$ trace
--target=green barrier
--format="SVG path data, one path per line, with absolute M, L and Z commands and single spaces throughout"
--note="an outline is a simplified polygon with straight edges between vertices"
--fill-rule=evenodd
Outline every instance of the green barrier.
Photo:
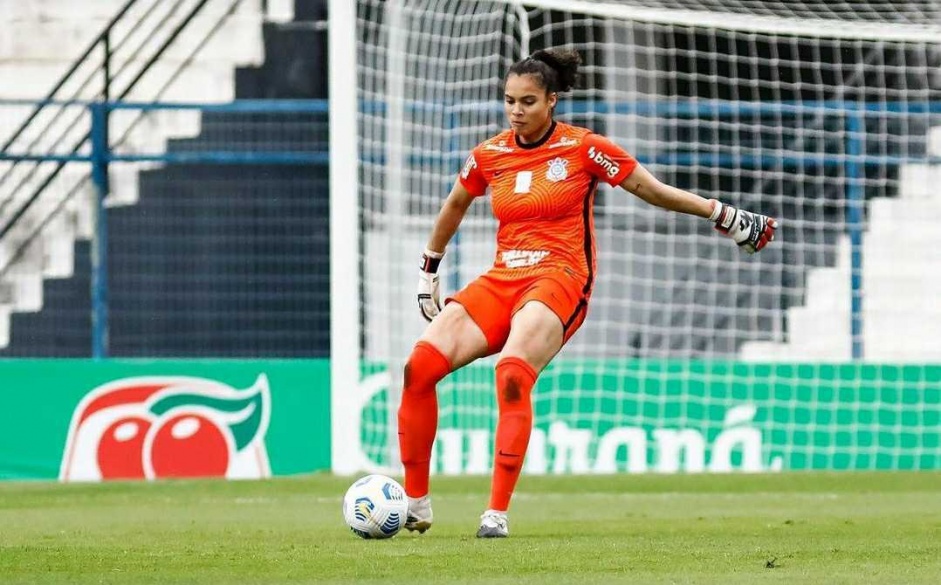
M 535 391 L 536 424 L 525 466 L 525 473 L 695 472 L 884 469 L 941 469 L 941 366 L 848 364 L 814 365 L 617 360 L 559 361 L 542 373 Z M 331 469 L 330 365 L 328 360 L 10 360 L 0 362 L 4 408 L 0 413 L 0 479 L 60 479 L 64 481 L 205 476 L 256 478 Z M 439 385 L 440 423 L 433 464 L 436 474 L 489 473 L 495 412 L 491 365 L 476 364 L 450 376 Z M 396 470 L 393 426 L 397 404 L 389 404 L 388 376 L 380 367 L 368 366 L 361 384 L 348 388 L 358 407 L 333 414 L 338 425 L 350 425 L 361 439 L 336 450 L 333 456 L 356 462 L 362 470 Z
M 784 470 L 941 469 L 941 366 L 852 364 L 835 365 L 755 364 L 736 362 L 690 362 L 646 360 L 557 361 L 541 374 L 534 392 L 535 427 L 523 471 L 530 474 L 641 472 L 759 472 Z M 439 385 L 439 428 L 432 465 L 434 472 L 448 474 L 488 473 L 491 465 L 495 407 L 492 366 L 476 364 L 453 374 Z M 366 467 L 381 469 L 393 463 L 386 373 L 371 373 L 361 385 L 360 456 Z
M 330 368 L 328 360 L 241 360 L 237 361 L 185 360 L 11 360 L 0 362 L 4 408 L 0 414 L 0 479 L 59 479 L 63 481 L 96 481 L 108 479 L 154 479 L 168 477 L 201 477 L 254 478 L 330 470 Z

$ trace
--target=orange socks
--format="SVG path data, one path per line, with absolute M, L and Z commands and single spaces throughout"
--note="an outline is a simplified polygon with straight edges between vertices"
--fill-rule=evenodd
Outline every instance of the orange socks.
M 537 372 L 524 360 L 514 357 L 505 357 L 496 364 L 496 386 L 499 415 L 496 434 L 494 463 L 491 492 L 490 509 L 500 511 L 506 511 L 522 468 L 532 429 L 533 419 L 531 392 L 537 377 Z
M 450 363 L 444 355 L 429 343 L 418 341 L 405 366 L 403 394 L 398 414 L 400 452 L 405 471 L 405 491 L 409 497 L 417 498 L 428 494 L 431 451 L 437 430 L 438 414 L 436 384 L 451 371 Z M 489 509 L 506 511 L 520 474 L 531 434 L 533 421 L 531 393 L 537 377 L 536 371 L 522 359 L 514 357 L 500 359 L 496 367 L 496 383 L 499 420 L 497 425 L 493 474 Z
M 437 348 L 426 342 L 418 341 L 404 368 L 404 388 L 398 414 L 398 427 L 400 454 L 405 470 L 405 492 L 410 497 L 416 498 L 426 495 L 429 490 L 430 456 L 437 429 L 438 415 L 436 384 L 452 370 L 447 358 Z

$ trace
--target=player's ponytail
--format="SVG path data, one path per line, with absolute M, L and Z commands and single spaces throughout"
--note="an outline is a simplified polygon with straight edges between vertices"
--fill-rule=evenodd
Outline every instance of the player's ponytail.
M 576 86 L 578 74 L 578 69 L 581 62 L 581 55 L 575 50 L 558 50 L 538 50 L 532 54 L 531 58 L 544 63 L 550 67 L 556 74 L 555 87 L 549 87 L 550 91 L 561 92 L 568 92 Z
M 535 77 L 548 92 L 566 92 L 574 88 L 577 84 L 578 68 L 581 63 L 581 56 L 576 50 L 556 49 L 537 50 L 529 57 L 518 62 L 511 66 L 507 74 L 528 75 Z

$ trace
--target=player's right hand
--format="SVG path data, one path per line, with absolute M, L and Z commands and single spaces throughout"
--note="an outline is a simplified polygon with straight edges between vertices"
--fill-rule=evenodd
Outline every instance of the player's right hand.
M 423 317 L 429 322 L 441 312 L 439 276 L 437 274 L 437 269 L 443 254 L 426 250 L 422 256 L 417 289 L 417 296 L 419 308 Z

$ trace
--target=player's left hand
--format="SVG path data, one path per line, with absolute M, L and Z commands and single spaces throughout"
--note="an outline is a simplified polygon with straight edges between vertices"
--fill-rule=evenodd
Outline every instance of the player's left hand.
M 767 216 L 738 209 L 730 205 L 713 200 L 714 209 L 710 220 L 715 221 L 715 229 L 734 240 L 740 247 L 750 254 L 758 252 L 774 239 L 775 231 L 778 226 L 776 219 Z

